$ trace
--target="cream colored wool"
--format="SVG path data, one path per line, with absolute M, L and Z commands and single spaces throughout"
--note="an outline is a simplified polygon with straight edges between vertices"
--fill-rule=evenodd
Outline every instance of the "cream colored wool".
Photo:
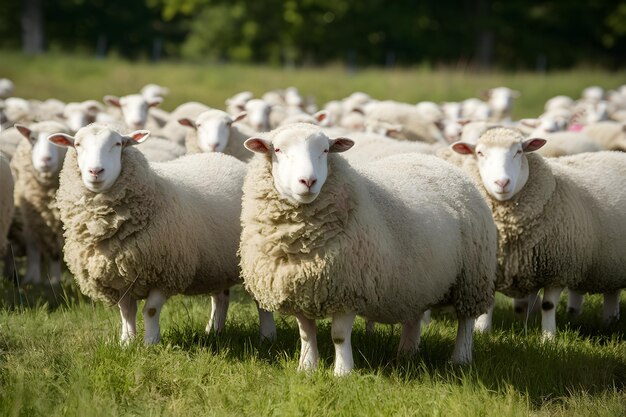
M 432 143 L 440 142 L 445 143 L 445 140 L 434 122 L 425 119 L 421 112 L 415 106 L 403 103 L 399 103 L 391 101 L 381 101 L 370 105 L 367 110 L 366 118 L 370 120 L 375 120 L 384 121 L 389 123 L 402 125 L 402 130 L 397 139 L 402 139 Z
M 147 160 L 151 162 L 163 162 L 170 161 L 185 155 L 186 151 L 184 147 L 164 138 L 152 137 L 137 148 L 145 155 Z
M 430 144 L 419 142 L 400 141 L 380 135 L 376 134 L 361 132 L 349 133 L 349 137 L 355 141 L 355 145 L 348 151 L 341 155 L 352 164 L 356 164 L 383 159 L 392 155 L 407 153 L 436 154 L 439 149 L 445 149 L 443 144 Z
M 335 154 L 329 154 L 329 176 L 316 200 L 309 204 L 293 204 L 281 198 L 273 184 L 270 161 L 266 155 L 257 155 L 250 163 L 245 182 L 242 208 L 241 267 L 245 286 L 263 308 L 294 314 L 302 313 L 311 318 L 321 318 L 332 314 L 353 311 L 378 323 L 413 322 L 423 311 L 434 305 L 453 304 L 459 317 L 475 317 L 484 312 L 493 301 L 495 268 L 496 232 L 489 210 L 473 184 L 460 170 L 433 157 L 411 154 L 394 156 L 371 164 L 360 173 Z
M 523 154 L 529 168 L 529 178 L 522 190 L 508 201 L 496 201 L 483 188 L 475 157 L 466 157 L 462 167 L 475 179 L 492 212 L 498 231 L 498 277 L 496 288 L 507 295 L 514 297 L 523 297 L 541 288 L 566 287 L 584 292 L 604 292 L 626 287 L 626 259 L 622 256 L 626 244 L 626 191 L 621 185 L 626 179 L 626 155 L 616 152 L 595 152 L 547 160 L 535 153 Z M 524 141 L 524 135 L 513 129 L 496 128 L 488 130 L 478 142 L 508 146 L 514 141 Z
M 122 171 L 112 188 L 103 193 L 92 193 L 83 186 L 74 149 L 69 150 L 61 176 L 61 183 L 57 196 L 65 231 L 65 260 L 75 277 L 82 292 L 92 298 L 115 304 L 126 291 L 136 299 L 146 298 L 151 289 L 157 288 L 166 295 L 212 293 L 241 282 L 236 254 L 240 230 L 239 222 L 241 194 L 241 186 L 245 173 L 245 164 L 229 156 L 221 154 L 205 154 L 186 156 L 170 162 L 149 164 L 141 153 L 133 146 L 122 151 Z
M 11 127 L 0 132 L 0 152 L 4 153 L 9 160 L 10 161 L 15 153 L 17 148 L 24 138 L 21 134 L 15 127 Z
M 582 133 L 586 134 L 598 144 L 602 149 L 607 150 L 626 151 L 626 131 L 624 131 L 624 124 L 618 122 L 608 121 L 604 121 L 587 125 L 583 128 Z
M 16 233 L 22 236 L 15 236 L 20 240 L 27 236 L 38 246 L 42 253 L 55 260 L 61 258 L 63 243 L 62 235 L 63 231 L 58 209 L 55 205 L 55 197 L 59 184 L 59 172 L 42 173 L 36 170 L 32 163 L 32 145 L 27 139 L 23 138 L 16 151 L 11 161 L 11 169 L 15 180 L 14 194 L 15 212 L 18 217 Z M 70 133 L 65 126 L 56 122 L 42 122 L 30 126 L 33 131 L 45 131 Z
M 558 157 L 578 154 L 588 152 L 597 152 L 603 150 L 599 145 L 586 135 L 578 132 L 555 132 L 557 133 L 545 134 L 540 137 L 547 140 L 547 143 L 536 152 L 545 157 Z
M 7 237 L 13 216 L 14 208 L 14 186 L 13 177 L 11 172 L 8 158 L 6 158 L 4 154 L 0 153 L 0 257 L 4 255 L 7 245 Z
M 160 129 L 152 132 L 155 136 L 163 137 L 180 145 L 184 145 L 186 136 L 188 132 L 188 128 L 179 124 L 178 119 L 187 118 L 194 120 L 203 112 L 211 109 L 211 108 L 203 104 L 196 102 L 188 102 L 182 104 L 170 113 L 169 121 Z

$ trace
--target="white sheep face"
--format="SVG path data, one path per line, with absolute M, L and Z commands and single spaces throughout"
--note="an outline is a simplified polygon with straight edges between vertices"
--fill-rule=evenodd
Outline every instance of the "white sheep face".
M 19 124 L 14 126 L 22 135 L 28 139 L 32 146 L 31 159 L 32 164 L 36 171 L 43 174 L 54 174 L 60 171 L 66 150 L 57 147 L 47 141 L 47 137 L 53 132 L 46 131 L 35 128 L 31 129 L 25 126 Z
M 504 144 L 496 145 L 479 141 L 476 145 L 465 142 L 457 142 L 451 145 L 453 150 L 461 154 L 474 154 L 477 160 L 477 164 L 483 185 L 488 193 L 495 199 L 499 201 L 509 200 L 521 190 L 527 182 L 529 173 L 527 160 L 524 153 L 534 151 L 541 148 L 547 141 L 534 138 L 521 142 L 512 141 L 508 146 Z
M 513 104 L 513 100 L 518 97 L 519 97 L 520 93 L 518 91 L 512 90 L 506 87 L 499 87 L 490 90 L 489 95 L 489 104 L 494 111 L 499 112 L 507 112 L 511 110 Z
M 142 95 L 134 94 L 119 98 L 112 96 L 105 96 L 104 101 L 109 104 L 120 108 L 126 125 L 134 129 L 143 129 L 147 122 L 149 108 L 157 106 L 162 103 L 162 99 L 155 99 L 151 101 L 147 101 Z
M 256 99 L 252 99 L 245 103 L 245 110 L 247 113 L 249 123 L 256 131 L 260 132 L 269 131 L 269 115 L 271 110 L 271 106 L 263 100 Z
M 68 126 L 73 132 L 77 132 L 81 128 L 85 126 L 89 123 L 89 118 L 87 113 L 83 107 L 82 103 L 69 103 L 65 106 L 63 115 L 66 121 Z
M 123 148 L 141 143 L 147 139 L 149 132 L 144 130 L 136 131 L 124 136 L 106 127 L 99 125 L 90 125 L 79 130 L 74 138 L 69 135 L 57 133 L 49 136 L 48 140 L 58 146 L 65 147 L 75 147 L 77 154 L 77 159 L 82 181 L 86 188 L 95 193 L 104 192 L 111 188 L 121 173 L 121 157 Z
M 347 138 L 330 139 L 321 131 L 317 130 L 305 129 L 300 130 L 296 127 L 295 129 L 286 129 L 276 134 L 272 141 L 260 138 L 250 138 L 245 143 L 246 148 L 254 152 L 271 154 L 272 162 L 272 172 L 275 188 L 283 198 L 293 203 L 306 204 L 313 202 L 319 194 L 327 178 L 328 172 L 328 152 L 342 152 L 351 148 L 355 142 Z
M 197 125 L 197 130 L 198 144 L 203 152 L 223 152 L 227 145 L 230 135 L 230 126 L 232 122 L 229 122 L 223 119 L 209 119 L 203 121 Z

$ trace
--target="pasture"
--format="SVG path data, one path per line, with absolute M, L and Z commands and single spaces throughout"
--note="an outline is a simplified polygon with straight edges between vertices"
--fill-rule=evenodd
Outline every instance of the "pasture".
M 521 322 L 515 318 L 508 298 L 498 296 L 492 334 L 475 336 L 473 365 L 460 367 L 449 364 L 457 323 L 444 311 L 435 311 L 433 320 L 424 332 L 420 353 L 415 358 L 396 358 L 400 327 L 378 325 L 374 336 L 366 336 L 363 321 L 358 318 L 353 337 L 356 372 L 342 379 L 332 376 L 333 349 L 328 321 L 318 325 L 322 367 L 312 374 L 296 373 L 300 341 L 295 320 L 276 314 L 278 337 L 275 344 L 259 343 L 255 303 L 240 289 L 234 291 L 225 333 L 206 335 L 204 329 L 210 309 L 210 297 L 175 297 L 167 302 L 161 315 L 162 343 L 146 348 L 139 341 L 124 348 L 118 344 L 120 328 L 119 311 L 82 297 L 66 272 L 62 287 L 21 285 L 4 278 L 0 281 L 0 415 L 13 416 L 239 416 L 352 415 L 375 416 L 591 416 L 626 416 L 626 319 L 605 328 L 601 321 L 601 296 L 587 298 L 582 316 L 569 318 L 562 298 L 557 311 L 559 330 L 556 341 L 542 343 L 537 316 Z M 150 81 L 169 87 L 172 91 L 162 107 L 168 111 L 184 101 L 197 100 L 222 109 L 225 99 L 242 89 L 257 93 L 294 84 L 305 94 L 316 96 L 318 104 L 361 90 L 381 99 L 394 99 L 408 102 L 456 100 L 473 96 L 481 89 L 503 85 L 523 91 L 514 111 L 515 118 L 537 116 L 547 98 L 563 93 L 577 98 L 584 87 L 595 84 L 609 88 L 623 84 L 626 74 L 583 69 L 549 74 L 521 73 L 466 74 L 455 71 L 435 71 L 421 68 L 386 71 L 365 68 L 352 74 L 339 67 L 287 70 L 265 67 L 163 63 L 157 65 L 65 56 L 26 57 L 0 52 L 0 76 L 14 80 L 17 95 L 28 98 L 72 100 L 99 99 L 105 94 L 131 94 Z M 626 310 L 626 297 L 622 295 L 622 311 Z

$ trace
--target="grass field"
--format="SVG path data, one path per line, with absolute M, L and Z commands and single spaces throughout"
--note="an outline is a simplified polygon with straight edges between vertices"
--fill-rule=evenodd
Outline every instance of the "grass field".
M 508 300 L 498 296 L 492 335 L 477 335 L 472 366 L 459 367 L 449 364 L 456 328 L 453 318 L 444 312 L 435 312 L 433 322 L 425 330 L 418 357 L 398 360 L 395 353 L 399 340 L 399 326 L 378 326 L 374 337 L 365 336 L 363 320 L 358 319 L 352 338 L 357 372 L 341 380 L 332 376 L 333 349 L 329 322 L 323 321 L 318 328 L 322 368 L 311 374 L 296 373 L 299 350 L 298 330 L 294 319 L 277 315 L 278 339 L 274 345 L 259 344 L 255 306 L 243 290 L 234 291 L 225 333 L 218 336 L 203 333 L 211 303 L 208 297 L 176 297 L 168 301 L 162 313 L 163 340 L 159 346 L 143 347 L 140 342 L 125 347 L 119 346 L 120 322 L 118 310 L 91 302 L 80 295 L 68 274 L 61 289 L 47 285 L 20 287 L 0 277 L 0 416 L 354 416 L 626 416 L 626 319 L 607 328 L 601 324 L 601 297 L 593 296 L 586 301 L 584 315 L 570 320 L 565 313 L 565 298 L 558 307 L 559 334 L 555 343 L 541 343 L 537 317 L 525 323 L 515 320 Z M 538 115 L 545 99 L 557 94 L 576 96 L 589 84 L 613 87 L 625 83 L 626 74 L 583 70 L 550 74 L 468 74 L 412 69 L 389 71 L 368 68 L 351 74 L 340 68 L 307 69 L 288 71 L 270 68 L 164 63 L 157 65 L 61 56 L 26 57 L 0 51 L 0 76 L 14 79 L 19 97 L 77 100 L 134 92 L 147 82 L 161 83 L 173 89 L 163 108 L 171 109 L 183 101 L 196 100 L 221 108 L 225 98 L 246 88 L 256 93 L 293 84 L 322 103 L 360 89 L 382 99 L 391 98 L 410 102 L 454 100 L 472 96 L 479 90 L 503 84 L 523 91 L 515 112 L 518 117 Z M 626 310 L 626 297 L 622 297 L 622 311 Z
M 249 90 L 259 95 L 268 90 L 293 85 L 298 87 L 303 94 L 315 96 L 319 104 L 346 96 L 355 91 L 364 91 L 379 99 L 393 99 L 413 103 L 425 100 L 438 102 L 459 100 L 475 96 L 482 90 L 503 85 L 519 90 L 523 95 L 515 102 L 515 117 L 535 117 L 539 115 L 546 100 L 554 95 L 563 94 L 576 98 L 586 86 L 597 85 L 607 88 L 614 88 L 626 82 L 626 71 L 614 72 L 595 70 L 578 70 L 543 74 L 526 72 L 514 73 L 466 73 L 445 70 L 439 71 L 418 68 L 387 71 L 379 69 L 364 69 L 350 73 L 342 67 L 316 68 L 288 70 L 274 68 L 232 65 L 209 65 L 174 63 L 151 64 L 68 56 L 45 56 L 25 57 L 15 53 L 0 52 L 0 77 L 12 78 L 17 87 L 15 94 L 22 97 L 44 99 L 53 97 L 66 101 L 92 99 L 100 99 L 106 94 L 124 95 L 136 92 L 146 83 L 153 82 L 170 87 L 171 92 L 162 107 L 169 111 L 185 101 L 200 101 L 217 108 L 223 108 L 225 99 L 240 91 Z

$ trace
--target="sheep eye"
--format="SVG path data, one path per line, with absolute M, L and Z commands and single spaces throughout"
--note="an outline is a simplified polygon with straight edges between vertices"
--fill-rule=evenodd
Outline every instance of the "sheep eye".
M 477 151 L 477 155 L 480 156 L 484 156 L 482 152 L 481 151 Z
M 280 148 L 276 148 L 273 150 L 277 153 L 281 152 L 281 149 Z
M 121 146 L 121 142 L 118 142 L 114 145 L 117 146 Z
M 518 150 L 516 153 L 516 155 L 518 155 L 522 154 L 522 150 Z
M 324 153 L 329 153 L 329 151 L 330 150 L 326 149 L 325 148 Z
M 75 143 L 75 147 L 79 147 L 82 145 L 79 143 Z

